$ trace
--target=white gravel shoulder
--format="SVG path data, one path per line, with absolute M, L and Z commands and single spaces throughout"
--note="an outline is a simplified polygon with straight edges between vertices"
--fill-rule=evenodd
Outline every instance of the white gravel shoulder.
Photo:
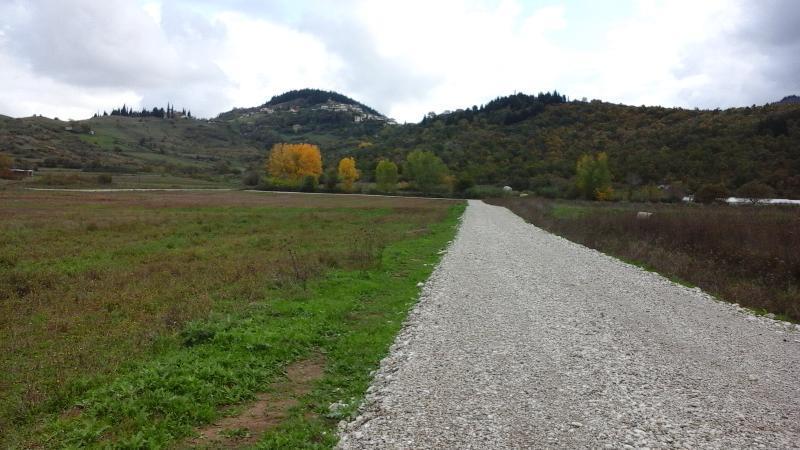
M 380 368 L 356 419 L 340 425 L 340 448 L 483 448 L 800 448 L 800 333 L 795 325 L 753 316 L 735 306 L 717 301 L 697 289 L 691 289 L 536 228 L 505 209 L 471 200 L 457 237 L 422 291 L 421 298 Z

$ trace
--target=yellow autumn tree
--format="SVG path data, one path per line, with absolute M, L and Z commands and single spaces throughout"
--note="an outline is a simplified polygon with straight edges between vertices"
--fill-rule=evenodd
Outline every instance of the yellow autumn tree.
M 322 172 L 322 165 L 321 154 L 318 146 L 304 143 L 300 144 L 292 144 L 280 143 L 274 145 L 270 152 L 266 167 L 268 174 L 274 178 L 295 182 L 309 176 L 318 179 Z
M 352 190 L 353 184 L 359 177 L 359 174 L 356 165 L 355 159 L 351 157 L 347 157 L 340 160 L 338 167 L 338 176 L 341 181 L 343 186 L 346 191 Z

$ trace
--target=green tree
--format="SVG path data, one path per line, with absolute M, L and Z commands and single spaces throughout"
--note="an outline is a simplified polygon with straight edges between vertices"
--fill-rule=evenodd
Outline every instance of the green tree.
M 304 192 L 316 192 L 318 185 L 318 181 L 316 176 L 310 175 L 306 175 L 303 179 L 300 189 Z
M 375 172 L 375 177 L 378 189 L 384 192 L 393 192 L 395 191 L 398 179 L 398 167 L 394 162 L 386 160 L 381 160 L 377 165 Z
M 416 150 L 408 154 L 405 165 L 405 174 L 414 184 L 420 191 L 427 193 L 432 192 L 434 188 L 442 183 L 444 177 L 448 171 L 446 166 L 439 157 L 430 152 L 424 151 Z
M 758 203 L 759 199 L 772 198 L 775 194 L 773 188 L 765 184 L 758 181 L 751 181 L 741 186 L 736 192 L 738 196 L 750 200 L 753 204 Z
M 602 152 L 593 157 L 587 154 L 582 155 L 577 162 L 576 171 L 576 187 L 580 195 L 589 200 L 606 200 L 610 199 L 612 193 L 611 182 L 611 174 L 608 164 L 608 159 L 606 153 Z
M 327 190 L 331 192 L 335 190 L 338 183 L 339 183 L 338 172 L 337 167 L 331 167 L 325 171 L 324 176 L 324 183 Z
M 729 196 L 729 192 L 722 183 L 718 184 L 707 184 L 703 185 L 695 192 L 694 201 L 700 203 L 708 204 L 718 200 L 719 199 L 723 199 Z
M 463 174 L 459 174 L 455 181 L 454 186 L 454 191 L 458 193 L 463 193 L 469 189 L 475 186 L 475 182 L 474 179 L 471 175 L 462 173 Z

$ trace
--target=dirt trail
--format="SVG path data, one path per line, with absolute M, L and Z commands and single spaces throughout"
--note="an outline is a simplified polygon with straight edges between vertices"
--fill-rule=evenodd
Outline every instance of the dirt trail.
M 187 441 L 185 447 L 236 448 L 240 448 L 255 444 L 264 432 L 280 424 L 287 416 L 291 408 L 299 404 L 298 398 L 310 392 L 314 382 L 324 375 L 325 360 L 320 354 L 311 358 L 302 360 L 289 365 L 286 369 L 286 379 L 273 384 L 270 392 L 258 394 L 255 401 L 236 414 L 222 418 L 214 423 L 198 430 L 198 436 Z
M 555 236 L 526 223 L 506 209 L 471 200 L 457 238 L 423 290 L 423 296 L 378 373 L 359 417 L 342 428 L 341 448 L 698 448 L 799 448 L 800 442 L 800 333 L 795 325 L 752 316 L 732 305 L 713 300 L 701 291 L 677 285 L 663 278 Z

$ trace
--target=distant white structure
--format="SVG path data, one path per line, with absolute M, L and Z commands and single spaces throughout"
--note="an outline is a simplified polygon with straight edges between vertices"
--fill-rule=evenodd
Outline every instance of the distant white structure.
M 646 212 L 640 211 L 638 212 L 637 213 L 637 219 L 644 220 L 644 219 L 648 219 L 654 214 L 651 212 Z
M 511 192 L 513 190 L 512 187 L 508 186 L 505 186 L 502 188 L 504 192 Z
M 33 175 L 33 170 L 25 169 L 10 169 L 11 173 L 16 176 L 21 177 L 32 177 Z

